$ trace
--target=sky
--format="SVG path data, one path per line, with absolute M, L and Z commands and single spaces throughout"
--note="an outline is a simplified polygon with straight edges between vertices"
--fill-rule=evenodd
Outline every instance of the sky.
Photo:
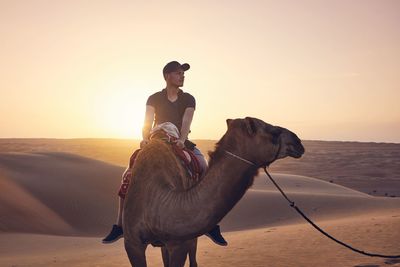
M 174 1 L 93 1 L 41 1 L 0 0 L 0 138 L 140 138 L 147 97 L 165 87 L 161 69 L 168 62 L 174 60 L 192 65 L 186 73 L 184 89 L 195 97 L 197 104 L 189 138 L 194 139 L 219 139 L 226 130 L 226 119 L 250 116 L 290 129 L 304 140 L 319 140 L 400 142 L 400 0 L 347 0 L 325 1 L 298 0 L 262 1 Z

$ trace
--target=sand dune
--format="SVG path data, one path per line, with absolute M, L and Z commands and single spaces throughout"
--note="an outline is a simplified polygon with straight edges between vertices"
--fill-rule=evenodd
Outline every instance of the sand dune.
M 229 247 L 221 247 L 217 246 L 204 236 L 199 238 L 198 255 L 199 266 L 225 267 L 238 266 L 265 267 L 377 267 L 400 266 L 400 259 L 385 259 L 368 257 L 356 254 L 332 242 L 315 231 L 308 224 L 294 224 L 286 226 L 280 226 L 243 231 L 225 233 L 225 237 L 229 242 Z M 102 245 L 97 238 L 67 237 L 19 234 L 1 234 L 0 239 L 0 266 L 37 267 L 69 267 L 74 266 L 95 267 L 126 267 L 130 266 L 121 241 L 111 245 Z M 400 212 L 392 213 L 378 213 L 344 219 L 325 221 L 320 225 L 326 230 L 352 245 L 370 252 L 399 254 L 400 226 Z M 149 246 L 146 252 L 149 267 L 162 267 L 160 249 Z
M 380 143 L 344 142 L 310 141 L 304 141 L 303 143 L 306 149 L 304 156 L 298 160 L 290 158 L 276 162 L 271 166 L 271 170 L 275 172 L 281 172 L 293 174 L 299 174 L 329 181 L 366 193 L 379 196 L 400 196 L 400 144 Z
M 33 232 L 47 234 L 55 234 L 59 233 L 68 234 L 73 234 L 73 228 L 62 218 L 45 204 L 41 202 L 31 194 L 2 175 L 0 178 L 0 186 L 1 190 L 0 199 L 0 214 L 2 214 L 0 222 L 0 230 L 4 232 Z
M 101 236 L 106 232 L 115 219 L 117 203 L 116 193 L 123 168 L 118 167 L 77 155 L 57 152 L 46 152 L 33 154 L 19 153 L 0 154 L 0 162 L 3 172 L 7 172 L 12 182 L 13 188 L 9 179 L 3 179 L 3 182 L 8 181 L 9 195 L 16 195 L 34 200 L 37 205 L 30 208 L 40 211 L 41 218 L 53 217 L 59 220 L 58 224 L 48 223 L 59 230 L 46 232 L 45 225 L 33 222 L 29 213 L 25 213 L 25 220 L 14 220 L 15 210 L 23 209 L 25 201 L 12 201 L 12 198 L 6 199 L 13 204 L 2 214 L 10 214 L 1 219 L 2 231 L 11 230 L 19 232 L 43 233 L 65 235 Z M 311 216 L 318 219 L 327 219 L 350 214 L 358 214 L 368 212 L 375 209 L 387 209 L 396 207 L 399 202 L 393 199 L 384 198 L 378 199 L 344 187 L 308 177 L 291 175 L 274 174 L 277 180 L 293 200 Z M 222 222 L 224 231 L 241 230 L 273 225 L 280 225 L 301 221 L 300 217 L 292 210 L 271 183 L 267 183 L 265 174 L 260 173 L 253 186 L 242 200 Z M 15 223 L 30 220 L 30 225 Z M 68 231 L 63 230 L 69 225 Z
M 107 246 L 100 243 L 100 238 L 108 231 L 116 216 L 117 200 L 116 195 L 123 167 L 69 153 L 61 152 L 21 153 L 9 152 L 0 154 L 0 215 L 0 266 L 129 266 L 121 241 L 116 244 Z M 221 222 L 222 229 L 230 244 L 227 248 L 218 247 L 205 237 L 200 238 L 198 257 L 201 266 L 383 266 L 387 264 L 393 266 L 400 266 L 400 261 L 385 262 L 381 259 L 371 259 L 356 255 L 332 243 L 312 230 L 292 208 L 260 171 L 252 187 L 238 204 Z M 400 254 L 400 198 L 375 197 L 332 183 L 310 177 L 277 173 L 271 173 L 292 200 L 307 213 L 310 217 L 335 235 L 361 248 L 375 252 Z M 148 248 L 149 266 L 160 266 L 161 261 L 159 249 Z
M 35 199 L 58 216 L 74 229 L 74 234 L 90 236 L 102 234 L 113 221 L 116 214 L 116 208 L 117 203 L 116 194 L 120 180 L 120 176 L 123 168 L 76 155 L 57 152 L 51 152 L 33 154 L 19 153 L 0 153 L 0 165 L 2 170 L 13 183 L 26 192 L 31 198 Z M 20 231 L 36 233 L 39 226 L 31 222 L 28 226 L 23 222 L 30 221 L 30 217 L 16 221 L 7 219 L 13 214 L 13 208 L 5 212 L 6 216 L 2 217 L 0 224 L 3 231 L 11 224 L 14 231 Z M 71 234 L 69 232 L 60 231 L 55 234 L 64 235 Z M 15 202 L 15 206 L 22 203 Z
M 278 161 L 271 165 L 271 171 L 290 174 L 303 175 L 329 181 L 369 194 L 379 196 L 400 196 L 400 144 L 382 143 L 347 142 L 302 140 L 306 152 L 301 159 L 294 159 L 288 158 Z M 46 152 L 66 152 L 104 161 L 124 167 L 130 155 L 139 145 L 139 141 L 130 139 L 0 139 L 0 152 L 23 152 L 27 153 Z M 208 151 L 214 150 L 216 140 L 193 140 L 206 156 Z
M 278 174 L 272 174 L 277 182 L 292 201 L 313 219 L 320 220 L 326 220 L 358 215 L 373 212 L 377 210 L 381 211 L 386 210 L 397 210 L 400 206 L 400 199 L 386 198 L 378 198 L 337 185 L 309 177 L 292 175 Z M 302 222 L 302 219 L 268 180 L 263 172 L 256 178 L 253 187 L 248 191 L 244 197 L 224 219 L 222 222 L 223 229 L 227 231 L 249 229 L 267 226 L 272 226 L 296 223 Z

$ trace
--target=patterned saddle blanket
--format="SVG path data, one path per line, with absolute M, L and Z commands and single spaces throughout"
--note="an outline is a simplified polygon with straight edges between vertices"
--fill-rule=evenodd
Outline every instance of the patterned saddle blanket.
M 171 127 L 167 130 L 161 127 L 155 131 L 151 131 L 151 139 L 154 138 L 162 139 L 171 145 L 173 150 L 175 154 L 181 161 L 183 165 L 187 170 L 190 176 L 194 179 L 199 179 L 202 174 L 202 169 L 199 162 L 197 158 L 191 149 L 186 148 L 186 147 L 182 149 L 178 148 L 175 142 L 179 137 L 179 133 L 178 135 L 174 134 L 180 132 L 176 131 Z M 121 198 L 125 198 L 130 182 L 132 175 L 132 167 L 134 166 L 135 160 L 141 149 L 137 149 L 130 157 L 129 164 L 127 168 L 123 174 L 120 188 L 118 194 Z M 175 127 L 175 125 L 171 124 Z

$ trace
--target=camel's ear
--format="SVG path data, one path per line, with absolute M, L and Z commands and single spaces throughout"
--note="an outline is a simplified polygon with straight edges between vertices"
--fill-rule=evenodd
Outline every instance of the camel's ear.
M 252 118 L 248 117 L 245 118 L 245 123 L 247 131 L 250 134 L 248 135 L 253 135 L 257 132 L 257 128 L 255 122 Z
M 227 119 L 226 121 L 227 125 L 228 129 L 233 120 L 231 119 Z

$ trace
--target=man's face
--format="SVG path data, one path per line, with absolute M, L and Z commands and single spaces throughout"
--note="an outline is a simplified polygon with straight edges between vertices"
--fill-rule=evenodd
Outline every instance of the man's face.
M 184 82 L 184 77 L 185 79 L 184 72 L 182 69 L 180 69 L 173 72 L 166 74 L 165 81 L 166 79 L 167 84 L 174 86 L 179 87 L 183 86 Z

